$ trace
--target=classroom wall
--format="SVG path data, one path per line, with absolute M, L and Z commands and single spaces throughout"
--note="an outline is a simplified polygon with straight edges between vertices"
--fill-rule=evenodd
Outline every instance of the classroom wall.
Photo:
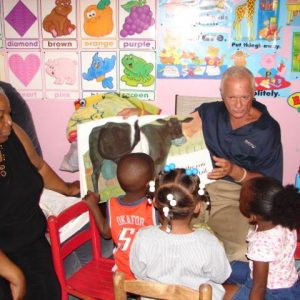
M 73 102 L 60 100 L 54 101 L 41 101 L 27 100 L 32 112 L 38 136 L 40 140 L 45 160 L 66 180 L 77 180 L 80 174 L 59 171 L 59 167 L 62 160 L 69 148 L 69 144 L 65 136 L 66 126 L 68 120 L 74 110 Z M 294 178 L 300 164 L 300 139 L 299 135 L 300 123 L 300 113 L 295 109 L 288 105 L 286 98 L 260 98 L 256 98 L 267 106 L 271 115 L 278 121 L 281 127 L 283 148 L 284 152 L 284 183 L 294 183 Z M 219 80 L 187 80 L 165 79 L 163 80 L 157 80 L 157 99 L 154 103 L 162 109 L 162 114 L 173 114 L 175 106 L 175 94 L 195 96 L 214 97 L 219 96 L 218 90 L 219 84 Z M 294 92 L 300 91 L 300 81 L 294 87 Z
M 245 20 L 241 23 L 242 33 L 233 21 L 240 5 L 244 5 L 245 0 L 201 1 L 151 0 L 146 1 L 154 14 L 156 25 L 125 39 L 121 34 L 122 25 L 128 13 L 125 8 L 136 2 L 128 0 L 110 0 L 114 21 L 113 31 L 98 40 L 84 30 L 84 13 L 86 6 L 102 1 L 86 0 L 71 0 L 73 8 L 68 17 L 77 29 L 62 36 L 56 37 L 43 27 L 43 22 L 55 5 L 55 0 L 0 0 L 0 79 L 11 83 L 26 99 L 32 112 L 45 159 L 62 177 L 68 180 L 79 179 L 79 173 L 59 172 L 59 167 L 70 146 L 65 135 L 67 123 L 74 110 L 73 100 L 92 92 L 121 91 L 123 86 L 123 90 L 140 91 L 148 90 L 149 95 L 148 99 L 155 97 L 154 103 L 161 108 L 163 114 L 174 114 L 175 94 L 206 97 L 219 97 L 219 79 L 221 74 L 228 66 L 242 62 L 236 58 L 237 53 L 243 54 L 243 61 L 256 77 L 257 88 L 263 93 L 278 93 L 278 97 L 257 97 L 258 100 L 266 104 L 274 118 L 278 120 L 281 126 L 284 155 L 284 183 L 293 183 L 295 175 L 300 165 L 300 140 L 299 136 L 300 120 L 300 52 L 299 48 L 300 34 L 300 15 L 298 11 L 291 11 L 288 1 L 267 0 L 251 1 L 256 6 L 251 9 L 256 35 L 254 40 Z M 91 55 L 98 51 L 102 55 L 114 50 L 121 58 L 127 50 L 139 56 L 145 53 L 152 53 L 145 61 L 156 66 L 150 75 L 159 78 L 146 88 L 139 81 L 138 88 L 130 80 L 125 88 L 120 82 L 124 71 L 120 62 L 116 63 L 114 75 L 116 83 L 112 89 L 105 88 L 96 81 L 83 80 L 82 73 L 88 70 Z M 60 84 L 46 70 L 47 61 L 56 58 L 75 59 L 78 70 L 76 84 L 71 82 Z M 278 77 L 269 88 L 265 80 L 273 71 Z M 294 107 L 289 105 L 287 99 L 292 93 L 297 93 Z M 210 72 L 200 74 L 204 67 L 209 67 Z M 174 58 L 173 62 L 165 62 L 166 58 Z M 61 71 L 70 70 L 63 65 Z M 144 46 L 139 49 L 139 39 Z M 109 40 L 112 46 L 104 46 Z M 170 76 L 178 76 L 178 79 L 170 79 Z

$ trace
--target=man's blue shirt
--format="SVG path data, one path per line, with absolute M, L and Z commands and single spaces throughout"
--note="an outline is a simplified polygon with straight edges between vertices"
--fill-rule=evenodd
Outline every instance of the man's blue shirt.
M 271 117 L 267 110 L 266 106 L 254 100 L 252 106 L 259 110 L 262 114 L 258 120 L 236 129 L 232 129 L 228 113 L 223 101 L 203 104 L 196 109 L 198 112 L 202 121 L 203 132 L 206 144 L 211 154 L 220 157 L 227 159 L 240 166 L 245 168 L 250 171 L 254 172 L 258 172 L 266 176 L 272 177 L 282 181 L 283 165 L 283 154 L 282 149 L 280 127 L 277 121 Z M 232 181 L 230 176 L 224 179 Z

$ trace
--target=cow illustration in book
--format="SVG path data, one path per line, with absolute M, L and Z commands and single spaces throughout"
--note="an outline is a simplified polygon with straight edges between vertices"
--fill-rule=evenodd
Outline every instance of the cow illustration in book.
M 116 165 L 119 159 L 124 155 L 131 152 L 135 152 L 140 151 L 136 147 L 143 138 L 147 144 L 147 150 L 149 155 L 153 158 L 156 169 L 156 174 L 163 168 L 172 145 L 179 146 L 183 145 L 187 141 L 182 131 L 182 123 L 192 121 L 191 117 L 180 120 L 174 116 L 168 119 L 158 119 L 153 122 L 143 125 L 140 128 L 137 120 L 132 128 L 129 123 L 119 123 L 109 122 L 104 125 L 93 128 L 89 137 L 89 155 L 93 167 L 92 176 L 92 182 L 94 191 L 98 193 L 99 189 L 98 184 L 100 173 L 105 177 L 115 176 L 115 173 L 110 174 L 112 163 Z
M 130 153 L 140 141 L 140 131 L 137 120 L 134 125 L 134 136 L 133 141 L 131 141 L 132 131 L 130 124 L 126 123 L 119 123 L 109 122 L 102 126 L 95 127 L 91 132 L 89 138 L 89 155 L 93 167 L 92 178 L 93 187 L 95 192 L 98 193 L 98 180 L 101 172 L 106 179 L 114 178 L 115 174 L 114 163 L 117 164 L 118 160 L 124 155 Z
M 146 138 L 148 145 L 148 153 L 154 161 L 156 169 L 156 173 L 162 170 L 164 166 L 172 144 L 178 147 L 186 143 L 186 138 L 183 133 L 182 128 L 182 123 L 190 122 L 194 118 L 188 117 L 182 120 L 175 117 L 171 117 L 170 119 L 158 119 L 153 123 L 146 124 L 140 127 L 141 131 Z

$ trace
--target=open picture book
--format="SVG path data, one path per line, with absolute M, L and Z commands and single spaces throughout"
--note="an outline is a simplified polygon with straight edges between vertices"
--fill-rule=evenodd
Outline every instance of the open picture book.
M 166 164 L 174 163 L 176 168 L 197 168 L 201 182 L 208 183 L 212 181 L 207 178 L 207 173 L 211 171 L 213 167 L 209 152 L 205 144 L 202 129 L 199 129 L 192 137 L 187 137 L 182 129 L 182 124 L 192 120 L 192 116 L 147 115 L 145 116 L 133 116 L 126 119 L 119 117 L 111 117 L 80 124 L 77 129 L 78 133 L 78 153 L 81 191 L 81 195 L 84 196 L 88 190 L 96 192 L 100 195 L 100 202 L 106 202 L 109 198 L 120 195 L 124 193 L 118 183 L 116 176 L 117 161 L 124 155 L 131 152 L 143 152 L 148 154 L 153 158 L 155 165 L 155 173 L 158 174 L 163 169 Z

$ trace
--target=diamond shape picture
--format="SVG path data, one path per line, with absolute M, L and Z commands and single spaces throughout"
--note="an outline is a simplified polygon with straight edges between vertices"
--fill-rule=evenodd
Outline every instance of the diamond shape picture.
M 13 27 L 22 38 L 25 34 L 34 23 L 37 19 L 37 18 L 28 8 L 22 1 L 18 1 L 17 3 L 8 14 L 5 18 L 6 21 Z

